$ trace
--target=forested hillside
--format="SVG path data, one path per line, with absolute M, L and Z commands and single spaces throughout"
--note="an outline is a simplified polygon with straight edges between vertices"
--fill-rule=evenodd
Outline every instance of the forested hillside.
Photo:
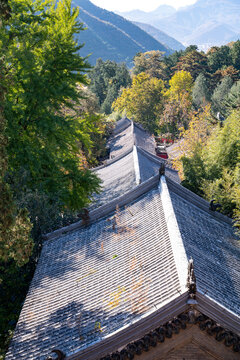
M 100 61 L 90 74 L 92 81 L 91 89 L 96 95 L 104 111 L 111 108 L 115 117 L 125 114 L 141 124 L 149 131 L 159 137 L 170 139 L 178 143 L 178 157 L 172 158 L 172 164 L 179 172 L 184 186 L 209 200 L 214 199 L 221 205 L 220 211 L 234 219 L 236 228 L 239 228 L 240 217 L 239 196 L 240 187 L 239 178 L 240 140 L 240 41 L 235 41 L 226 46 L 212 47 L 206 54 L 197 50 L 197 46 L 191 46 L 165 57 L 158 51 L 139 53 L 134 57 L 134 65 L 131 71 L 132 75 L 130 85 L 112 86 L 117 82 L 116 71 L 111 75 L 111 69 L 119 66 L 106 62 Z
M 181 43 L 172 37 L 168 35 L 162 31 L 148 24 L 140 22 L 136 22 L 135 20 L 134 24 L 135 24 L 139 27 L 145 31 L 153 37 L 158 41 L 171 49 L 176 50 L 184 50 L 185 48 Z
M 129 21 L 120 16 L 96 6 L 88 0 L 75 0 L 74 4 L 80 7 L 79 20 L 83 22 L 87 29 L 77 37 L 80 43 L 86 43 L 81 52 L 84 57 L 90 54 L 89 61 L 91 64 L 95 65 L 98 58 L 102 58 L 104 60 L 112 60 L 118 62 L 126 62 L 128 66 L 132 67 L 132 60 L 136 53 L 152 50 L 159 50 L 168 55 L 174 51 L 162 44 L 147 33 Z

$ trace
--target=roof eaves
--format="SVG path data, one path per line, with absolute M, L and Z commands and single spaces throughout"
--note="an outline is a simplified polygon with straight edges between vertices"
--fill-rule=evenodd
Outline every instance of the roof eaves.
M 123 158 L 129 154 L 133 151 L 133 147 L 130 148 L 126 151 L 118 156 L 114 158 L 105 160 L 105 163 L 104 164 L 97 167 L 91 169 L 91 171 L 95 172 L 110 165 L 111 165 L 119 160 Z
M 202 210 L 206 212 L 217 220 L 221 222 L 224 222 L 228 224 L 232 225 L 233 223 L 232 219 L 231 219 L 217 211 L 213 211 L 209 210 L 209 202 L 199 196 L 188 189 L 180 185 L 171 179 L 167 177 L 167 182 L 169 190 L 175 193 L 180 196 L 185 200 L 191 203 Z
M 161 198 L 163 208 L 168 229 L 168 231 L 171 243 L 174 257 L 178 273 L 181 288 L 181 292 L 184 292 L 186 290 L 186 286 L 188 273 L 188 262 L 186 253 L 182 238 L 176 218 L 174 211 L 165 176 L 161 176 L 159 184 L 159 190 Z
M 227 328 L 231 331 L 232 331 L 238 335 L 240 335 L 240 317 L 225 307 L 214 300 L 205 293 L 204 293 L 199 289 L 197 287 L 196 299 L 197 297 L 197 309 L 201 312 L 208 316 L 223 326 Z
M 116 129 L 116 127 L 113 131 L 113 135 L 115 136 L 117 135 L 128 128 L 130 126 L 134 126 L 132 125 L 133 123 L 134 122 L 126 117 L 120 120 L 125 120 L 126 122 L 124 126 L 120 127 L 118 128 L 120 129 Z
M 163 324 L 183 312 L 188 308 L 187 301 L 188 293 L 186 292 L 180 295 L 178 293 L 175 297 L 170 300 L 168 300 L 163 304 L 152 311 L 145 314 L 137 321 L 128 326 L 122 328 L 116 332 L 103 338 L 100 342 L 96 343 L 85 349 L 68 355 L 66 360 L 96 360 L 96 353 L 98 358 L 112 352 L 116 351 L 125 346 L 130 342 L 138 339 L 143 336 L 150 331 L 153 330 L 161 324 Z
M 117 205 L 120 207 L 124 206 L 135 200 L 140 196 L 152 189 L 154 187 L 158 185 L 158 180 L 159 176 L 157 175 L 142 183 L 138 185 L 133 189 L 125 194 L 115 199 L 108 203 L 101 206 L 100 207 L 89 212 L 89 220 L 88 225 L 89 225 L 102 218 L 103 218 L 115 210 Z M 49 233 L 44 236 L 44 240 L 52 240 L 72 231 L 79 229 L 86 225 L 84 223 L 82 220 L 77 222 Z

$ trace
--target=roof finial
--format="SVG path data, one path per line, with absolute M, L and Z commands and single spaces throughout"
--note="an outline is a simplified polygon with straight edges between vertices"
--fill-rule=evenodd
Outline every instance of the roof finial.
M 192 257 L 189 261 L 188 268 L 188 273 L 187 284 L 189 295 L 189 299 L 196 300 L 196 279 L 194 271 L 194 263 Z
M 215 203 L 215 200 L 213 199 L 210 201 L 209 210 L 213 211 L 217 211 L 217 209 L 222 207 L 221 204 Z
M 165 174 L 165 165 L 162 161 L 160 168 L 159 169 L 159 181 L 162 175 L 163 177 Z

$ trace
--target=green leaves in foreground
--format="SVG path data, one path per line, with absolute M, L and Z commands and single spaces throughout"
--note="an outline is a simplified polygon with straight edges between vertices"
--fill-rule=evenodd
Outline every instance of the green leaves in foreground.
M 9 3 L 12 9 L 12 16 L 1 30 L 2 40 L 0 44 L 0 50 L 5 60 L 5 64 L 11 77 L 5 103 L 5 114 L 7 121 L 6 133 L 8 137 L 9 174 L 16 179 L 23 168 L 28 172 L 26 187 L 30 189 L 37 189 L 48 194 L 50 198 L 58 196 L 64 207 L 75 209 L 85 206 L 93 192 L 98 190 L 99 180 L 86 168 L 81 147 L 91 148 L 90 133 L 94 121 L 93 117 L 79 118 L 74 108 L 80 103 L 81 99 L 76 84 L 86 84 L 87 80 L 84 73 L 89 67 L 88 63 L 79 55 L 80 46 L 74 41 L 74 35 L 83 30 L 82 24 L 77 21 L 78 9 L 71 9 L 71 0 L 63 0 L 57 3 L 50 0 L 44 2 L 28 0 L 13 0 Z M 62 108 L 71 110 L 68 115 Z

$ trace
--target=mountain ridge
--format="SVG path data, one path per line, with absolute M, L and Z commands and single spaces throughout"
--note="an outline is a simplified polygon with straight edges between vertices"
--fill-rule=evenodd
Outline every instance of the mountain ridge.
M 149 18 L 145 18 L 144 23 L 149 23 L 153 26 L 186 45 L 194 44 L 199 45 L 203 45 L 207 43 L 211 46 L 215 45 L 219 46 L 226 43 L 227 39 L 234 38 L 240 33 L 240 24 L 239 20 L 240 16 L 240 0 L 198 0 L 197 2 L 191 5 L 180 8 L 172 15 L 160 19 L 155 16 Z M 206 30 L 208 26 L 214 22 L 216 29 L 216 38 L 213 37 L 213 28 Z M 224 35 L 224 39 L 218 37 L 217 29 L 221 29 Z M 209 39 L 211 36 L 211 43 L 209 43 Z M 138 21 L 137 18 L 132 21 Z M 225 27 L 223 32 L 224 25 Z
M 88 59 L 91 64 L 95 65 L 97 59 L 101 57 L 104 61 L 111 60 L 118 62 L 125 62 L 129 67 L 133 66 L 133 57 L 139 52 L 144 52 L 152 50 L 158 50 L 164 52 L 167 56 L 173 52 L 170 48 L 165 46 L 147 33 L 131 22 L 116 14 L 96 6 L 88 0 L 76 0 L 72 3 L 79 8 L 79 14 L 78 19 L 83 23 L 87 30 L 81 32 L 77 38 L 78 42 L 86 44 L 81 49 L 81 53 L 84 57 L 90 55 Z
M 171 49 L 179 51 L 180 50 L 184 50 L 185 48 L 185 46 L 178 41 L 172 37 L 168 35 L 164 32 L 156 28 L 151 25 L 139 22 L 134 21 L 133 23 L 137 25 L 137 26 L 141 28 L 148 33 L 158 41 L 160 42 Z
M 126 12 L 115 12 L 118 14 L 122 16 L 131 21 L 145 22 L 149 19 L 156 18 L 163 18 L 171 15 L 175 13 L 176 9 L 174 7 L 167 5 L 161 5 L 152 11 L 146 12 L 142 10 L 137 9 Z

